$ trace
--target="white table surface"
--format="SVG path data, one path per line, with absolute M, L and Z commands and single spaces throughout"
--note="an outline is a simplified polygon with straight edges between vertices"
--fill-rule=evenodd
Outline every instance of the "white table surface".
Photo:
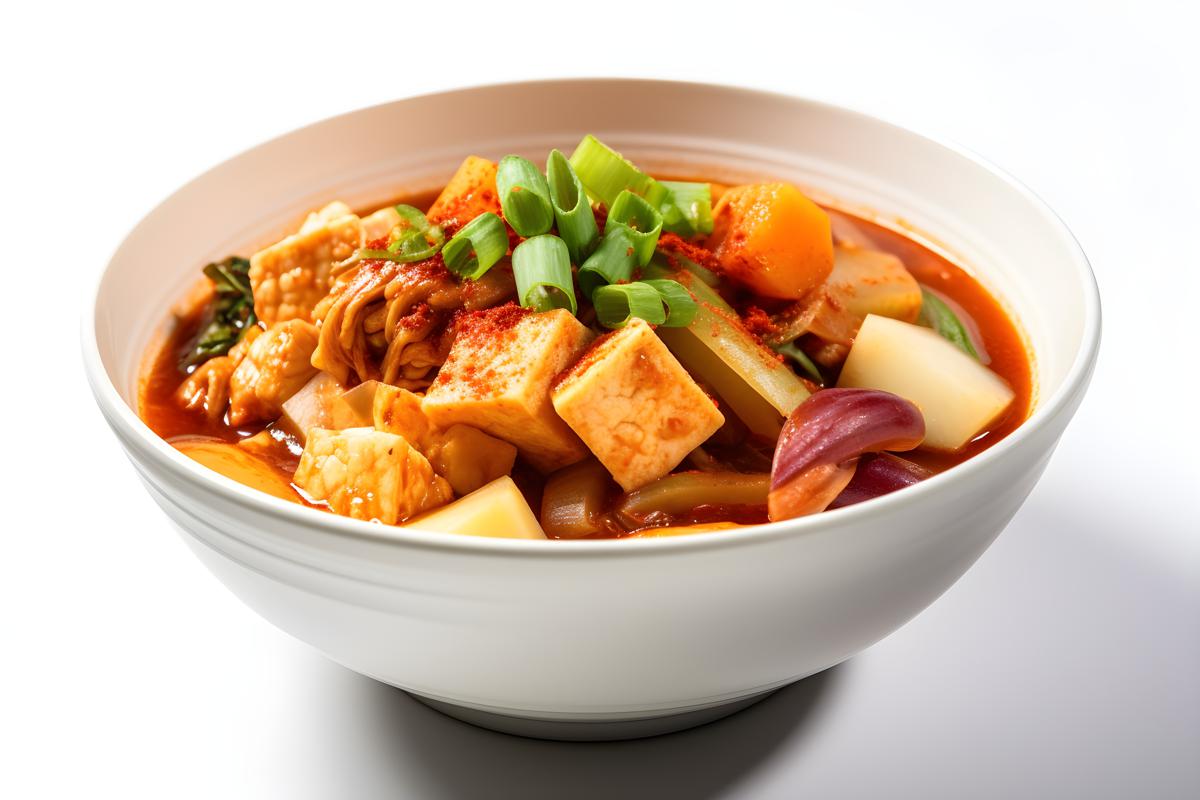
M 6 491 L 0 590 L 5 655 L 0 663 L 0 797 L 495 797 L 1200 797 L 1200 544 L 1196 305 L 1200 297 L 1197 21 L 1183 3 L 967 3 L 807 4 L 785 14 L 745 0 L 694 23 L 696 3 L 660 9 L 503 4 L 469 17 L 463 5 L 366 4 L 262 7 L 247 3 L 7 9 L 0 52 L 4 106 L 1 209 L 6 243 L 0 484 Z M 1061 213 L 1093 260 L 1105 307 L 1105 340 L 1093 388 L 1041 483 L 1007 531 L 960 582 L 917 619 L 863 654 L 725 721 L 683 734 L 631 743 L 572 745 L 510 738 L 460 724 L 332 663 L 249 613 L 194 560 L 141 487 L 92 404 L 81 375 L 77 339 L 79 307 L 109 252 L 142 214 L 183 181 L 241 149 L 314 119 L 398 96 L 472 83 L 566 74 L 646 75 L 748 84 L 846 103 L 967 145 L 1017 175 Z

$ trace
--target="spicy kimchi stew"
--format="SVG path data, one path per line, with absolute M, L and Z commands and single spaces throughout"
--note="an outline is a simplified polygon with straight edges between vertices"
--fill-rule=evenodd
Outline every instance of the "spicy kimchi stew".
M 812 201 L 791 183 L 726 184 L 654 178 L 590 135 L 569 156 L 553 150 L 543 169 L 522 157 L 467 158 L 441 191 L 362 211 L 336 200 L 311 213 L 294 232 L 256 252 L 210 264 L 145 361 L 139 394 L 140 415 L 159 435 L 191 458 L 248 486 L 338 515 L 453 534 L 564 539 L 670 535 L 783 520 L 857 503 L 904 488 L 980 453 L 1021 424 L 1030 407 L 1031 371 L 1021 336 L 996 300 L 966 271 L 909 236 Z

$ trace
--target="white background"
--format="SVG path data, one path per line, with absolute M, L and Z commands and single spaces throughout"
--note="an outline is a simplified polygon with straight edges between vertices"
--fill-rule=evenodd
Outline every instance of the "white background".
M 1 527 L 0 795 L 7 797 L 558 797 L 619 796 L 760 797 L 1196 796 L 1200 789 L 1200 492 L 1197 379 L 1200 62 L 1197 19 L 1180 3 L 928 2 L 765 4 L 543 4 L 402 3 L 259 6 L 252 3 L 7 5 L 0 29 L 4 334 L 0 395 L 4 521 Z M 566 746 L 509 738 L 463 726 L 329 662 L 243 609 L 190 555 L 147 496 L 93 407 L 80 370 L 77 316 L 94 279 L 125 231 L 180 183 L 248 146 L 322 117 L 406 95 L 479 82 L 570 75 L 653 76 L 745 84 L 845 103 L 968 146 L 1024 180 L 1062 215 L 1092 259 L 1105 303 L 1105 338 L 1093 388 L 1039 487 L 1004 535 L 963 580 L 919 618 L 866 653 L 733 719 L 697 731 L 638 743 Z

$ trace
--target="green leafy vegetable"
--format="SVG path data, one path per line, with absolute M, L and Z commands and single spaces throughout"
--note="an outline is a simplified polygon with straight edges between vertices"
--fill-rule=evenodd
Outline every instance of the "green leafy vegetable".
M 942 299 L 922 284 L 922 305 L 918 322 L 934 330 L 973 358 L 978 360 L 979 356 L 964 325 L 954 312 Z
M 825 385 L 825 379 L 817 366 L 807 354 L 796 345 L 794 341 L 774 345 L 773 350 L 791 359 L 810 377 L 817 383 L 821 385 Z
M 248 275 L 250 262 L 244 258 L 232 256 L 223 261 L 209 264 L 202 271 L 214 284 L 213 318 L 201 332 L 191 352 L 185 358 L 181 366 L 188 367 L 197 366 L 214 357 L 225 355 L 244 335 L 247 330 L 257 324 L 251 287 Z

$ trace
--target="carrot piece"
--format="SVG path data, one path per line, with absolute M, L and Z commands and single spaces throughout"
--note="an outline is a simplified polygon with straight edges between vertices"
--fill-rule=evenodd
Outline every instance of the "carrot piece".
M 495 182 L 497 169 L 496 163 L 477 156 L 468 156 L 463 162 L 426 213 L 430 222 L 454 228 L 461 227 L 484 212 L 501 213 Z
M 714 231 L 708 241 L 728 277 L 743 284 L 759 295 L 784 299 L 797 299 L 824 282 L 832 270 L 834 259 L 831 229 L 828 215 L 794 186 L 786 183 L 742 185 L 728 189 L 714 208 Z

